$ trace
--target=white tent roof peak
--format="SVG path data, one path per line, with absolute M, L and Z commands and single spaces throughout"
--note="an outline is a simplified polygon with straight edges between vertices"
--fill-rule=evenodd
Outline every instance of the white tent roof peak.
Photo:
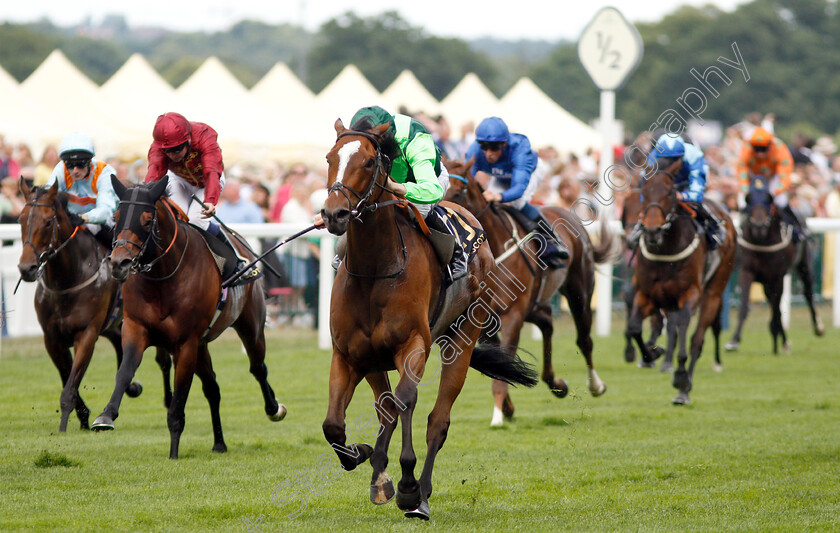
M 141 91 L 148 96 L 151 90 L 151 97 L 156 98 L 160 96 L 171 96 L 174 90 L 172 86 L 162 78 L 160 74 L 148 63 L 142 55 L 135 53 L 117 70 L 111 78 L 102 85 L 101 91 L 113 97 L 120 97 Z
M 396 112 L 401 106 L 405 106 L 410 112 L 421 111 L 429 115 L 434 115 L 440 113 L 440 104 L 419 81 L 412 71 L 405 69 L 397 77 L 385 90 L 382 94 L 390 109 Z
M 45 91 L 54 92 L 58 81 L 62 87 L 68 85 L 80 86 L 83 90 L 91 92 L 98 90 L 98 86 L 77 68 L 59 49 L 55 49 L 48 56 L 27 78 L 21 85 L 27 92 L 31 91 L 36 92 Z
M 235 95 L 238 97 L 247 94 L 248 91 L 222 63 L 217 57 L 211 56 L 206 59 L 193 74 L 176 89 L 176 92 L 180 94 L 187 94 L 202 93 L 211 89 L 219 97 L 224 97 L 224 95 Z
M 258 83 L 254 85 L 250 92 L 257 99 L 264 102 L 270 102 L 280 98 L 295 101 L 305 100 L 306 101 L 313 101 L 315 97 L 314 93 L 305 85 L 300 80 L 285 63 L 277 62 Z
M 316 97 L 321 108 L 323 117 L 330 117 L 329 125 L 333 123 L 336 117 L 342 117 L 347 125 L 351 117 L 359 108 L 374 105 L 387 106 L 380 94 L 355 65 L 346 66 Z

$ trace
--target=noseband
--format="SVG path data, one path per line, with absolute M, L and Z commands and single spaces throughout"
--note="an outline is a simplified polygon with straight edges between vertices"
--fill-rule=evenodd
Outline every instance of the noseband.
M 337 181 L 329 188 L 328 193 L 339 192 L 345 196 L 351 209 L 350 210 L 351 217 L 358 220 L 364 213 L 374 211 L 385 204 L 374 203 L 369 205 L 365 205 L 371 197 L 376 186 L 383 190 L 390 190 L 377 182 L 381 173 L 387 177 L 390 172 L 390 159 L 382 153 L 379 139 L 374 135 L 368 132 L 360 131 L 346 131 L 338 136 L 338 139 L 348 136 L 361 136 L 367 138 L 374 146 L 376 150 L 376 155 L 375 170 L 364 194 L 360 194 L 350 187 L 339 181 Z M 352 206 L 353 202 L 347 192 L 348 191 L 359 200 L 353 208 Z
M 63 248 L 67 246 L 79 231 L 79 227 L 76 227 L 70 237 L 62 243 L 56 247 L 59 238 L 58 231 L 59 227 L 58 214 L 55 205 L 42 203 L 35 201 L 24 203 L 25 206 L 36 207 L 45 207 L 53 210 L 53 225 L 51 238 L 47 249 L 39 254 L 37 249 L 30 239 L 33 231 L 33 223 L 34 209 L 31 209 L 29 215 L 27 223 L 28 227 L 27 237 L 22 246 L 30 245 L 36 257 L 37 271 L 37 277 L 41 276 L 47 262 L 57 255 Z

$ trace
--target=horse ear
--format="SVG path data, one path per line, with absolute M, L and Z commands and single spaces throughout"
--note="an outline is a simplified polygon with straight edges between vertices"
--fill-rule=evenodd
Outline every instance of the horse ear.
M 465 162 L 464 165 L 467 170 L 467 173 L 471 173 L 470 172 L 475 162 L 475 155 L 473 155 L 470 159 Z
M 113 188 L 118 198 L 122 198 L 124 195 L 127 189 L 117 177 L 113 173 L 110 177 Z
M 374 134 L 380 137 L 380 138 L 383 137 L 390 128 L 390 124 L 389 123 L 385 123 L 375 127 L 373 129 Z
M 334 124 L 334 127 L 337 134 L 337 136 L 347 131 L 348 130 L 344 127 L 343 123 L 339 117 Z
M 19 189 L 22 195 L 23 195 L 28 201 L 31 193 L 31 191 L 25 179 L 20 179 L 19 182 Z
M 56 181 L 47 191 L 46 199 L 46 203 L 52 204 L 55 200 L 57 196 L 58 192 L 58 182 Z
M 164 175 L 164 177 L 155 183 L 150 190 L 150 195 L 155 202 L 165 193 L 168 183 L 168 175 Z

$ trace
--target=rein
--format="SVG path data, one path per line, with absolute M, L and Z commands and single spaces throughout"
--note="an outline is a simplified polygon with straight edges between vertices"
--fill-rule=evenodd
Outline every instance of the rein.
M 142 244 L 122 239 L 114 240 L 114 248 L 121 246 L 127 248 L 126 244 L 132 244 L 140 250 L 137 255 L 132 257 L 130 269 L 144 278 L 153 281 L 163 281 L 169 279 L 175 275 L 181 267 L 189 245 L 189 239 L 187 239 L 175 269 L 166 276 L 155 278 L 144 274 L 149 271 L 170 252 L 178 238 L 179 228 L 178 220 L 168 202 L 163 202 L 175 225 L 175 232 L 171 241 L 165 250 L 148 263 L 140 264 L 139 260 L 145 254 L 150 240 L 155 240 L 156 246 L 159 239 L 159 226 L 156 205 L 151 203 L 132 200 L 122 200 L 120 204 L 127 204 L 131 206 L 138 206 L 149 207 L 154 214 L 152 230 L 148 234 Z M 136 191 L 133 196 L 136 197 Z

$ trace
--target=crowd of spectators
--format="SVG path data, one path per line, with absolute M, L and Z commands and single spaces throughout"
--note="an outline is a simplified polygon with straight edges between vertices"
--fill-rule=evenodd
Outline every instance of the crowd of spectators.
M 325 166 L 311 167 L 299 162 L 288 164 L 277 162 L 262 164 L 228 161 L 225 173 L 227 182 L 218 207 L 218 217 L 227 224 L 274 222 L 310 224 L 315 213 L 319 211 L 327 194 Z M 812 138 L 796 133 L 789 144 L 795 163 L 791 204 L 806 217 L 840 217 L 840 156 L 832 137 L 826 136 Z M 318 255 L 320 250 L 317 238 L 297 240 L 280 248 L 273 264 L 280 277 L 267 273 L 269 289 L 283 289 L 283 309 L 301 325 L 316 325 Z M 602 204 L 593 197 L 598 181 L 598 153 L 592 149 L 582 153 L 563 152 L 563 147 L 534 147 L 548 171 L 532 201 L 539 205 L 557 205 L 571 210 L 579 198 L 589 199 L 589 204 L 600 208 Z M 698 143 L 704 151 L 710 170 L 707 181 L 707 196 L 725 205 L 733 212 L 739 208 L 739 187 L 735 169 L 741 147 L 756 125 L 774 131 L 774 116 L 752 113 L 740 122 L 725 128 L 719 142 L 712 144 Z M 36 163 L 27 144 L 9 142 L 0 134 L 0 220 L 15 223 L 24 203 L 17 190 L 20 177 L 42 186 L 58 161 L 56 146 L 48 145 Z M 442 116 L 434 117 L 400 108 L 401 113 L 409 113 L 426 125 L 444 155 L 452 159 L 462 159 L 474 138 L 474 123 L 458 124 L 456 136 L 453 126 Z M 107 159 L 123 182 L 130 185 L 142 182 L 146 172 L 146 162 L 143 158 L 127 161 L 115 157 Z M 640 151 L 631 149 L 636 146 L 646 153 L 650 149 L 651 134 L 645 132 L 616 147 L 614 157 L 616 164 L 628 164 L 630 157 L 639 157 Z M 612 191 L 616 201 L 609 205 L 615 219 L 619 217 L 625 191 Z M 261 246 L 268 247 L 277 241 L 264 239 Z

